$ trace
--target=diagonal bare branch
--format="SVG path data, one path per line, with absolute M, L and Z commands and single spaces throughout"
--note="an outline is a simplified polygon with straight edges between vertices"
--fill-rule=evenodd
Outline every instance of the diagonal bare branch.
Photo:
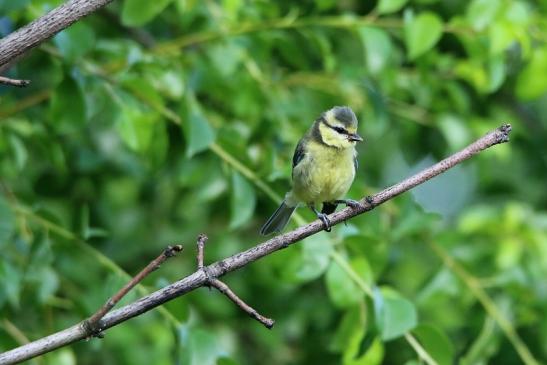
M 114 0 L 69 0 L 46 14 L 14 32 L 1 39 L 0 40 L 0 69 L 17 58 L 75 22 L 112 2 Z
M 123 307 L 113 311 L 104 316 L 101 322 L 102 328 L 107 329 L 148 311 L 164 303 L 187 293 L 199 287 L 207 285 L 210 281 L 243 267 L 261 258 L 286 247 L 323 230 L 323 223 L 316 219 L 314 222 L 291 231 L 274 237 L 247 250 L 236 254 L 199 269 L 186 277 L 174 283 Z M 332 226 L 371 210 L 377 206 L 425 182 L 486 149 L 498 144 L 508 142 L 511 129 L 510 124 L 505 124 L 480 138 L 460 151 L 424 170 L 400 182 L 385 189 L 371 197 L 363 198 L 360 202 L 362 206 L 355 208 L 348 207 L 329 216 Z M 90 334 L 82 322 L 69 328 L 4 353 L 0 355 L 0 364 L 12 364 L 29 359 L 88 337 Z

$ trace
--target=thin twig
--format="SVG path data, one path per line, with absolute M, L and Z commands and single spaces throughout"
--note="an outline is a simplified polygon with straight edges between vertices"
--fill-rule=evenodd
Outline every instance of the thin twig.
M 316 220 L 311 223 L 286 233 L 276 236 L 245 251 L 241 252 L 209 265 L 176 282 L 121 308 L 112 311 L 104 316 L 101 322 L 103 330 L 110 328 L 159 306 L 164 303 L 187 293 L 197 288 L 207 285 L 210 278 L 217 278 L 243 267 L 261 258 L 286 247 L 323 230 L 323 222 Z M 508 142 L 511 125 L 504 124 L 458 152 L 428 168 L 374 195 L 369 199 L 363 198 L 361 201 L 362 207 L 356 208 L 347 207 L 329 216 L 332 225 L 336 225 L 353 217 L 362 214 L 387 201 L 440 174 L 486 149 L 498 144 Z M 0 355 L 0 364 L 11 364 L 26 360 L 67 345 L 87 337 L 89 333 L 80 323 L 71 327 L 1 354 Z
M 228 297 L 233 302 L 244 311 L 257 320 L 263 324 L 266 328 L 270 329 L 275 325 L 275 320 L 265 317 L 258 313 L 255 309 L 251 307 L 247 304 L 240 298 L 223 282 L 218 279 L 214 278 L 209 281 L 209 284 L 217 289 L 222 293 Z
M 208 239 L 208 238 L 205 234 L 201 234 L 198 236 L 197 243 L 197 266 L 198 270 L 203 269 L 204 265 L 204 246 Z
M 207 279 L 205 284 L 203 286 L 211 286 L 215 288 L 225 295 L 234 303 L 244 311 L 261 323 L 270 330 L 276 322 L 274 320 L 263 316 L 253 308 L 247 304 L 232 291 L 227 284 L 226 284 L 210 274 L 204 266 L 204 246 L 208 239 L 209 238 L 203 233 L 198 236 L 197 243 L 197 269 L 203 271 Z
M 183 247 L 180 245 L 175 245 L 173 246 L 168 246 L 157 258 L 152 261 L 113 296 L 96 312 L 84 322 L 84 326 L 88 327 L 91 336 L 101 337 L 101 331 L 100 320 L 136 285 L 140 282 L 153 271 L 157 270 L 164 261 L 182 251 Z
M 24 87 L 30 84 L 30 80 L 17 79 L 7 78 L 9 77 L 0 76 L 0 84 L 2 84 L 19 87 Z

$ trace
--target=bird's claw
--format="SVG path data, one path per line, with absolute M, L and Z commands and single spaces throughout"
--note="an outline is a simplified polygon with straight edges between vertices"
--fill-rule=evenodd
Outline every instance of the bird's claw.
M 352 208 L 353 209 L 362 208 L 362 204 L 355 200 L 349 199 L 345 201 L 346 206 L 348 206 Z
M 320 214 L 317 214 L 318 219 L 320 219 L 323 223 L 325 227 L 324 230 L 327 232 L 331 232 L 331 226 L 330 221 L 327 215 L 323 213 L 318 213 Z
M 372 196 L 367 196 L 366 195 L 365 200 L 368 204 L 372 206 L 373 204 L 374 206 L 374 198 L 373 200 Z

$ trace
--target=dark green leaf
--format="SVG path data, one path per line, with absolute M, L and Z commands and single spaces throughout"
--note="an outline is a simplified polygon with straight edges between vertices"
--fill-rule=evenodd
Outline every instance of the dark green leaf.
M 411 331 L 430 356 L 440 365 L 450 365 L 454 363 L 454 348 L 447 336 L 436 327 L 432 325 L 425 324 L 421 324 Z
M 0 247 L 5 247 L 9 245 L 9 240 L 14 232 L 15 226 L 15 217 L 13 213 L 9 204 L 3 194 L 0 194 Z
M 80 58 L 95 47 L 95 35 L 92 28 L 88 26 L 83 22 L 78 22 L 59 33 L 53 38 L 53 42 L 57 45 L 61 54 L 69 61 L 73 62 Z
M 125 0 L 123 6 L 121 18 L 123 24 L 129 26 L 139 26 L 143 25 L 151 20 L 155 17 L 173 1 L 171 0 L 157 0 L 153 1 L 143 0 Z

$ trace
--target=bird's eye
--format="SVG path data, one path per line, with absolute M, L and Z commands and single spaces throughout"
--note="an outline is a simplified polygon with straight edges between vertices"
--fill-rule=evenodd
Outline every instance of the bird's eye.
M 338 127 L 333 127 L 334 130 L 341 134 L 347 134 L 347 132 L 344 128 Z

